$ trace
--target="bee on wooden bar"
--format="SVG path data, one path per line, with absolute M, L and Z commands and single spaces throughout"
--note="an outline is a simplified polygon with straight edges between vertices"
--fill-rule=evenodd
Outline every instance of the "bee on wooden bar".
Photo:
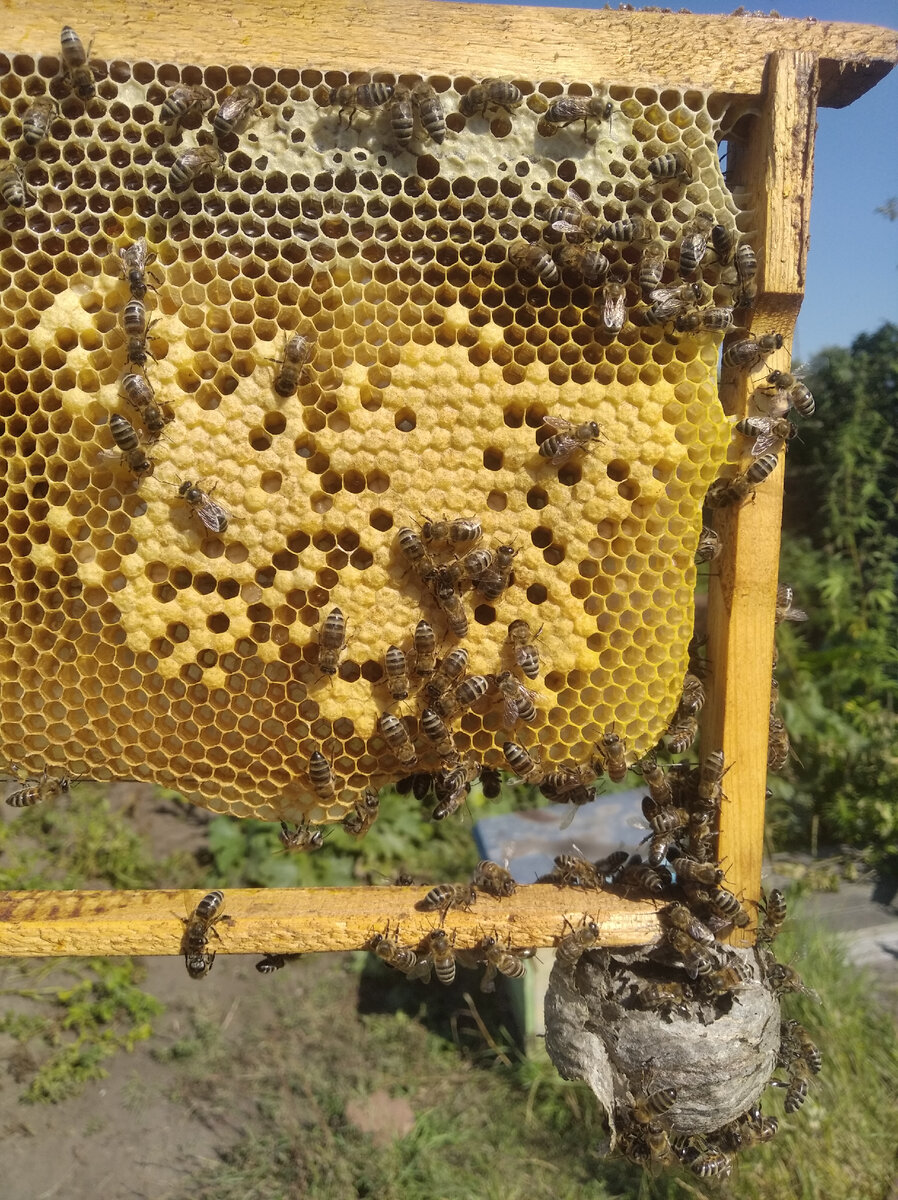
M 53 777 L 45 767 L 37 779 L 26 779 L 23 786 L 15 790 L 6 797 L 6 803 L 15 808 L 29 807 L 54 800 L 59 796 L 68 795 L 70 788 L 77 781 L 65 772 Z
M 255 964 L 255 969 L 262 974 L 271 974 L 285 967 L 288 962 L 300 959 L 302 955 L 298 953 L 289 953 L 285 954 L 270 954 L 265 956 Z
M 797 429 L 789 419 L 768 416 L 749 416 L 735 423 L 734 428 L 742 435 L 754 439 L 751 453 L 755 458 L 772 451 L 777 454 L 793 436 L 797 435 Z
M 728 923 L 740 928 L 746 927 L 750 922 L 750 916 L 736 896 L 731 892 L 719 886 L 704 893 L 703 900 L 716 916 Z
M 599 925 L 593 920 L 587 920 L 581 928 L 573 930 L 559 940 L 556 946 L 556 959 L 560 960 L 572 968 L 576 966 L 585 951 L 593 947 L 597 944 L 600 934 Z
M 205 527 L 214 533 L 223 533 L 228 529 L 229 515 L 224 508 L 215 501 L 211 499 L 210 495 L 201 489 L 198 484 L 188 480 L 183 482 L 178 489 L 178 493 L 186 502 Z
M 11 207 L 19 208 L 24 207 L 28 198 L 33 195 L 25 179 L 24 168 L 17 162 L 9 162 L 0 166 L 0 197 Z
M 772 453 L 768 453 L 755 460 L 745 473 L 746 482 L 751 485 L 758 485 L 768 478 L 776 468 L 778 461 L 778 456 Z
M 540 667 L 538 649 L 534 643 L 537 636 L 531 635 L 529 626 L 523 619 L 516 619 L 508 625 L 508 641 L 513 648 L 515 660 L 525 676 L 531 679 L 538 679 Z
M 780 371 L 774 371 L 768 375 L 767 382 L 778 394 L 782 395 L 785 401 L 803 416 L 808 417 L 812 416 L 815 411 L 815 402 L 812 394 L 805 384 L 794 375 Z
M 426 678 L 432 676 L 436 667 L 435 636 L 432 626 L 426 621 L 422 619 L 416 625 L 413 638 L 415 655 L 414 668 L 415 674 Z
M 677 715 L 664 736 L 666 743 L 670 751 L 675 754 L 686 753 L 694 743 L 698 733 L 698 722 L 695 715 Z
M 538 783 L 542 780 L 544 773 L 542 766 L 532 758 L 526 749 L 511 741 L 506 741 L 503 745 L 503 751 L 509 767 L 518 777 L 529 783 Z
M 22 121 L 22 137 L 28 146 L 35 147 L 47 138 L 51 121 L 58 112 L 58 104 L 52 97 L 48 96 L 34 98 L 25 112 Z
M 223 892 L 218 890 L 208 892 L 200 901 L 189 918 L 184 918 L 185 929 L 182 942 L 187 971 L 190 977 L 196 979 L 204 977 L 210 970 L 214 961 L 215 953 L 206 953 L 210 932 L 214 932 L 213 926 L 222 916 L 221 909 L 224 898 Z
M 499 899 L 512 896 L 517 888 L 516 882 L 507 869 L 490 860 L 481 860 L 478 864 L 472 877 L 472 884 L 477 890 L 485 892 Z
M 589 120 L 604 121 L 610 122 L 613 112 L 613 102 L 600 96 L 581 97 L 568 95 L 557 98 L 551 102 L 542 119 L 548 125 L 561 128 L 582 120 L 584 140 L 588 140 L 587 128 Z
M 181 190 L 185 190 L 206 174 L 218 167 L 222 167 L 224 163 L 224 155 L 216 146 L 198 146 L 185 149 L 175 158 L 170 170 L 171 187 Z
M 644 292 L 649 293 L 660 287 L 666 262 L 667 253 L 665 244 L 657 238 L 645 245 L 639 267 L 639 285 Z
M 365 835 L 378 816 L 379 808 L 379 796 L 372 788 L 365 788 L 361 798 L 356 804 L 353 810 L 344 817 L 342 824 L 345 831 L 353 837 L 359 838 Z
M 155 392 L 149 382 L 141 375 L 134 373 L 128 373 L 122 377 L 121 384 L 122 390 L 129 404 L 139 412 L 147 432 L 154 441 L 158 439 L 166 424 L 174 420 L 174 414 L 169 405 L 158 405 L 155 399 Z
M 441 102 L 434 88 L 426 82 L 421 82 L 412 89 L 412 98 L 417 106 L 421 123 L 428 134 L 438 145 L 445 140 L 446 130 L 445 118 Z
M 419 911 L 440 911 L 444 917 L 449 910 L 455 908 L 462 908 L 469 909 L 476 901 L 477 892 L 473 885 L 445 883 L 434 886 L 415 906 Z
M 509 249 L 509 260 L 521 274 L 535 277 L 547 287 L 554 287 L 560 280 L 558 267 L 545 247 L 537 243 L 518 242 Z
M 654 180 L 660 183 L 666 184 L 675 180 L 681 180 L 685 183 L 691 182 L 693 175 L 692 163 L 681 151 L 672 151 L 660 155 L 649 161 L 648 169 Z
M 716 941 L 714 933 L 705 925 L 695 917 L 687 907 L 681 904 L 675 903 L 661 914 L 662 920 L 672 928 L 676 929 L 685 934 L 694 941 L 704 945 L 714 945 Z
M 194 110 L 204 114 L 216 102 L 213 93 L 203 85 L 190 85 L 179 83 L 170 89 L 160 109 L 160 123 L 164 125 L 173 124 L 175 135 L 185 118 Z
M 280 821 L 281 831 L 278 838 L 287 851 L 302 852 L 321 849 L 324 843 L 324 836 L 321 830 L 307 823 L 300 823 L 292 831 L 285 821 Z
M 722 798 L 722 779 L 725 773 L 725 762 L 723 750 L 709 752 L 705 757 L 700 768 L 699 781 L 697 787 L 697 797 L 700 804 L 707 807 L 718 807 Z
M 491 566 L 482 572 L 475 581 L 474 585 L 487 601 L 492 602 L 498 599 L 505 590 L 511 585 L 513 572 L 512 568 L 513 560 L 518 551 L 511 545 L 501 545 L 497 549 Z
M 433 963 L 434 972 L 439 982 L 448 986 L 454 981 L 456 972 L 456 961 L 454 949 L 454 934 L 451 938 L 444 929 L 440 928 L 432 931 L 425 940 L 426 952 L 430 957 Z
M 219 140 L 231 134 L 237 135 L 243 131 L 262 105 L 264 97 L 262 92 L 254 83 L 246 83 L 235 88 L 225 99 L 212 121 L 213 128 Z
M 319 637 L 318 667 L 324 675 L 335 675 L 338 669 L 339 659 L 346 643 L 346 624 L 344 615 L 339 607 L 334 607 L 323 621 Z
M 757 941 L 765 943 L 770 943 L 776 938 L 786 919 L 787 913 L 787 903 L 784 893 L 778 889 L 772 889 L 769 894 L 764 895 L 760 907 L 764 915 L 764 919 L 757 933 Z
M 534 704 L 535 694 L 526 688 L 508 671 L 502 671 L 496 678 L 496 683 L 504 701 L 504 724 L 506 728 L 513 729 L 519 719 L 530 724 L 536 717 L 537 711 Z
M 401 946 L 396 938 L 390 938 L 388 929 L 383 933 L 375 933 L 368 941 L 367 948 L 388 965 L 407 975 L 415 969 L 418 963 L 418 958 L 414 950 Z
M 488 936 L 482 939 L 479 948 L 484 960 L 493 970 L 489 979 L 485 975 L 488 984 L 481 983 L 481 991 L 493 991 L 489 984 L 491 977 L 497 971 L 508 978 L 516 979 L 523 977 L 526 968 L 525 959 L 520 952 L 513 952 L 501 946 L 496 937 Z
M 707 240 L 715 223 L 713 214 L 707 211 L 699 211 L 695 216 L 690 224 L 688 231 L 682 238 L 680 249 L 679 270 L 682 275 L 690 275 L 697 271 L 707 249 Z
M 626 306 L 625 302 L 626 292 L 625 286 L 618 281 L 610 280 L 605 283 L 602 288 L 602 305 L 601 310 L 603 327 L 608 333 L 616 334 L 620 332 L 626 320 Z
M 70 26 L 63 26 L 61 34 L 61 56 L 64 73 L 70 88 L 82 101 L 87 102 L 95 96 L 96 90 L 94 73 L 88 62 L 93 41 L 89 45 L 86 52 L 80 38 Z
M 600 889 L 603 885 L 603 880 L 593 863 L 578 855 L 565 855 L 554 856 L 554 870 L 548 878 L 559 886 L 563 886 L 588 889 Z
M 600 426 L 594 421 L 588 421 L 577 425 L 565 418 L 546 415 L 543 420 L 545 425 L 557 431 L 538 446 L 540 456 L 548 459 L 553 466 L 563 466 L 576 452 L 589 450 L 591 442 L 601 441 Z
M 349 112 L 347 128 L 352 126 L 355 114 L 359 109 L 372 110 L 389 102 L 394 94 L 394 86 L 381 82 L 370 82 L 359 86 L 348 84 L 331 89 L 328 102 L 330 106 L 339 105 L 338 126 L 342 121 L 344 113 Z
M 687 855 L 680 853 L 672 861 L 679 882 L 717 887 L 722 883 L 725 877 L 725 872 L 711 863 L 698 862 Z
M 378 719 L 379 728 L 389 748 L 400 763 L 410 766 L 417 762 L 417 756 L 411 739 L 404 723 L 394 715 L 385 711 Z
M 757 258 L 754 250 L 748 242 L 740 242 L 735 253 L 734 261 L 738 282 L 738 291 L 745 293 L 747 289 L 753 286 L 758 267 Z
M 408 666 L 405 653 L 398 646 L 390 645 L 385 653 L 385 671 L 387 687 L 393 700 L 400 700 L 408 697 L 410 689 Z
M 697 714 L 703 708 L 705 700 L 705 689 L 701 678 L 688 670 L 684 678 L 683 687 L 677 713 L 689 715 Z
M 146 310 L 143 300 L 132 297 L 125 306 L 123 312 L 123 326 L 127 339 L 127 353 L 129 363 L 144 368 L 148 357 L 155 357 L 147 348 L 147 342 L 150 330 L 155 321 L 148 322 Z
M 414 134 L 414 107 L 411 91 L 406 88 L 397 88 L 394 92 L 388 108 L 392 132 L 400 148 L 407 148 Z
M 138 478 L 152 470 L 153 464 L 152 460 L 147 457 L 141 445 L 140 437 L 132 424 L 125 418 L 116 413 L 111 413 L 109 420 L 110 432 L 120 453 L 120 460 L 122 464 L 127 466 Z
M 523 103 L 523 96 L 517 85 L 498 79 L 489 78 L 483 80 L 481 84 L 473 86 L 460 100 L 459 111 L 466 117 L 471 117 L 478 113 L 484 118 L 488 108 L 499 108 L 510 114 Z
M 751 371 L 764 362 L 769 355 L 783 346 L 783 336 L 777 333 L 758 336 L 750 335 L 727 344 L 723 354 L 723 365 L 738 369 Z
M 283 357 L 279 360 L 272 360 L 281 368 L 275 373 L 274 390 L 279 397 L 287 399 L 295 395 L 299 387 L 304 371 L 313 351 L 313 342 L 302 334 L 297 333 L 285 339 Z
M 153 287 L 153 283 L 147 284 L 148 267 L 156 260 L 156 254 L 148 251 L 145 237 L 140 237 L 132 245 L 118 249 L 118 253 L 124 275 L 128 282 L 132 297 L 137 300 L 143 300 L 149 287 Z

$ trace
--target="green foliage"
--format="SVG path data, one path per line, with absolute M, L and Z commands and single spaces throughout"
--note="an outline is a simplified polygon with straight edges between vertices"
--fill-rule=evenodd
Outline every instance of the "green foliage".
M 164 1011 L 164 1005 L 138 987 L 142 973 L 132 960 L 93 959 L 79 962 L 64 961 L 61 968 L 77 980 L 71 987 L 51 986 L 39 989 L 21 987 L 6 989 L 5 995 L 40 1004 L 41 1014 L 9 1012 L 0 1017 L 0 1029 L 25 1046 L 41 1043 L 50 1049 L 40 1063 L 34 1058 L 34 1075 L 20 1099 L 27 1103 L 57 1102 L 79 1093 L 87 1082 L 105 1077 L 104 1061 L 120 1050 L 130 1051 L 153 1033 L 153 1020 Z
M 807 845 L 813 821 L 822 840 L 869 848 L 878 862 L 898 858 L 898 646 L 896 642 L 898 533 L 898 326 L 886 325 L 875 334 L 859 337 L 849 350 L 831 349 L 815 359 L 808 379 L 818 410 L 790 447 L 781 578 L 790 581 L 812 620 L 798 632 L 784 628 L 779 631 L 781 703 L 798 759 L 776 784 L 771 819 L 776 841 Z

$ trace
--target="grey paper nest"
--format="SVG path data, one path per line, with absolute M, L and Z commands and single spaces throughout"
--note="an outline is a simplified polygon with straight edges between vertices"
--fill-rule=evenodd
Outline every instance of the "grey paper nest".
M 564 1078 L 585 1081 L 608 1113 L 612 1149 L 638 1097 L 667 1088 L 676 1088 L 676 1101 L 664 1114 L 663 1122 L 673 1138 L 708 1135 L 739 1119 L 757 1104 L 775 1069 L 780 1043 L 780 1006 L 755 951 L 730 951 L 731 962 L 738 956 L 746 977 L 737 991 L 708 1000 L 680 968 L 658 960 L 663 952 L 642 947 L 612 951 L 586 951 L 575 965 L 558 958 L 552 972 L 546 1002 L 546 1045 L 553 1062 Z M 648 984 L 673 981 L 685 986 L 690 998 L 664 1010 L 644 1011 L 639 999 Z

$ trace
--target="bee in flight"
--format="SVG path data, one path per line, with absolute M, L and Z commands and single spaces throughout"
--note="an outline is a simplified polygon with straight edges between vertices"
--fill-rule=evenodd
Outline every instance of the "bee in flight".
M 25 785 L 6 796 L 6 803 L 12 807 L 30 807 L 37 804 L 53 800 L 62 795 L 67 795 L 71 786 L 78 780 L 64 772 L 57 776 L 51 776 L 46 766 L 36 779 L 24 779 L 19 771 L 15 772 L 18 779 Z

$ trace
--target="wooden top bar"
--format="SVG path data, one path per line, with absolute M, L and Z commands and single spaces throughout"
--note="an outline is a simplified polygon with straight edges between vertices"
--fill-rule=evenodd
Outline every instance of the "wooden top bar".
M 759 95 L 767 55 L 780 51 L 803 51 L 820 61 L 821 106 L 845 107 L 871 88 L 898 60 L 898 32 L 880 26 L 746 16 L 717 16 L 462 4 L 433 0 L 292 0 L 277 4 L 199 0 L 162 10 L 149 0 L 131 0 L 125 5 L 97 0 L 73 8 L 69 0 L 36 5 L 10 0 L 4 4 L 3 50 L 36 55 L 58 55 L 60 27 L 74 20 L 84 42 L 95 36 L 93 52 L 100 61 L 121 58 L 204 65 L 239 63 L 331 70 L 376 69 L 478 77 L 486 75 L 611 82 L 624 87 L 646 85 L 706 88 L 739 95 Z

